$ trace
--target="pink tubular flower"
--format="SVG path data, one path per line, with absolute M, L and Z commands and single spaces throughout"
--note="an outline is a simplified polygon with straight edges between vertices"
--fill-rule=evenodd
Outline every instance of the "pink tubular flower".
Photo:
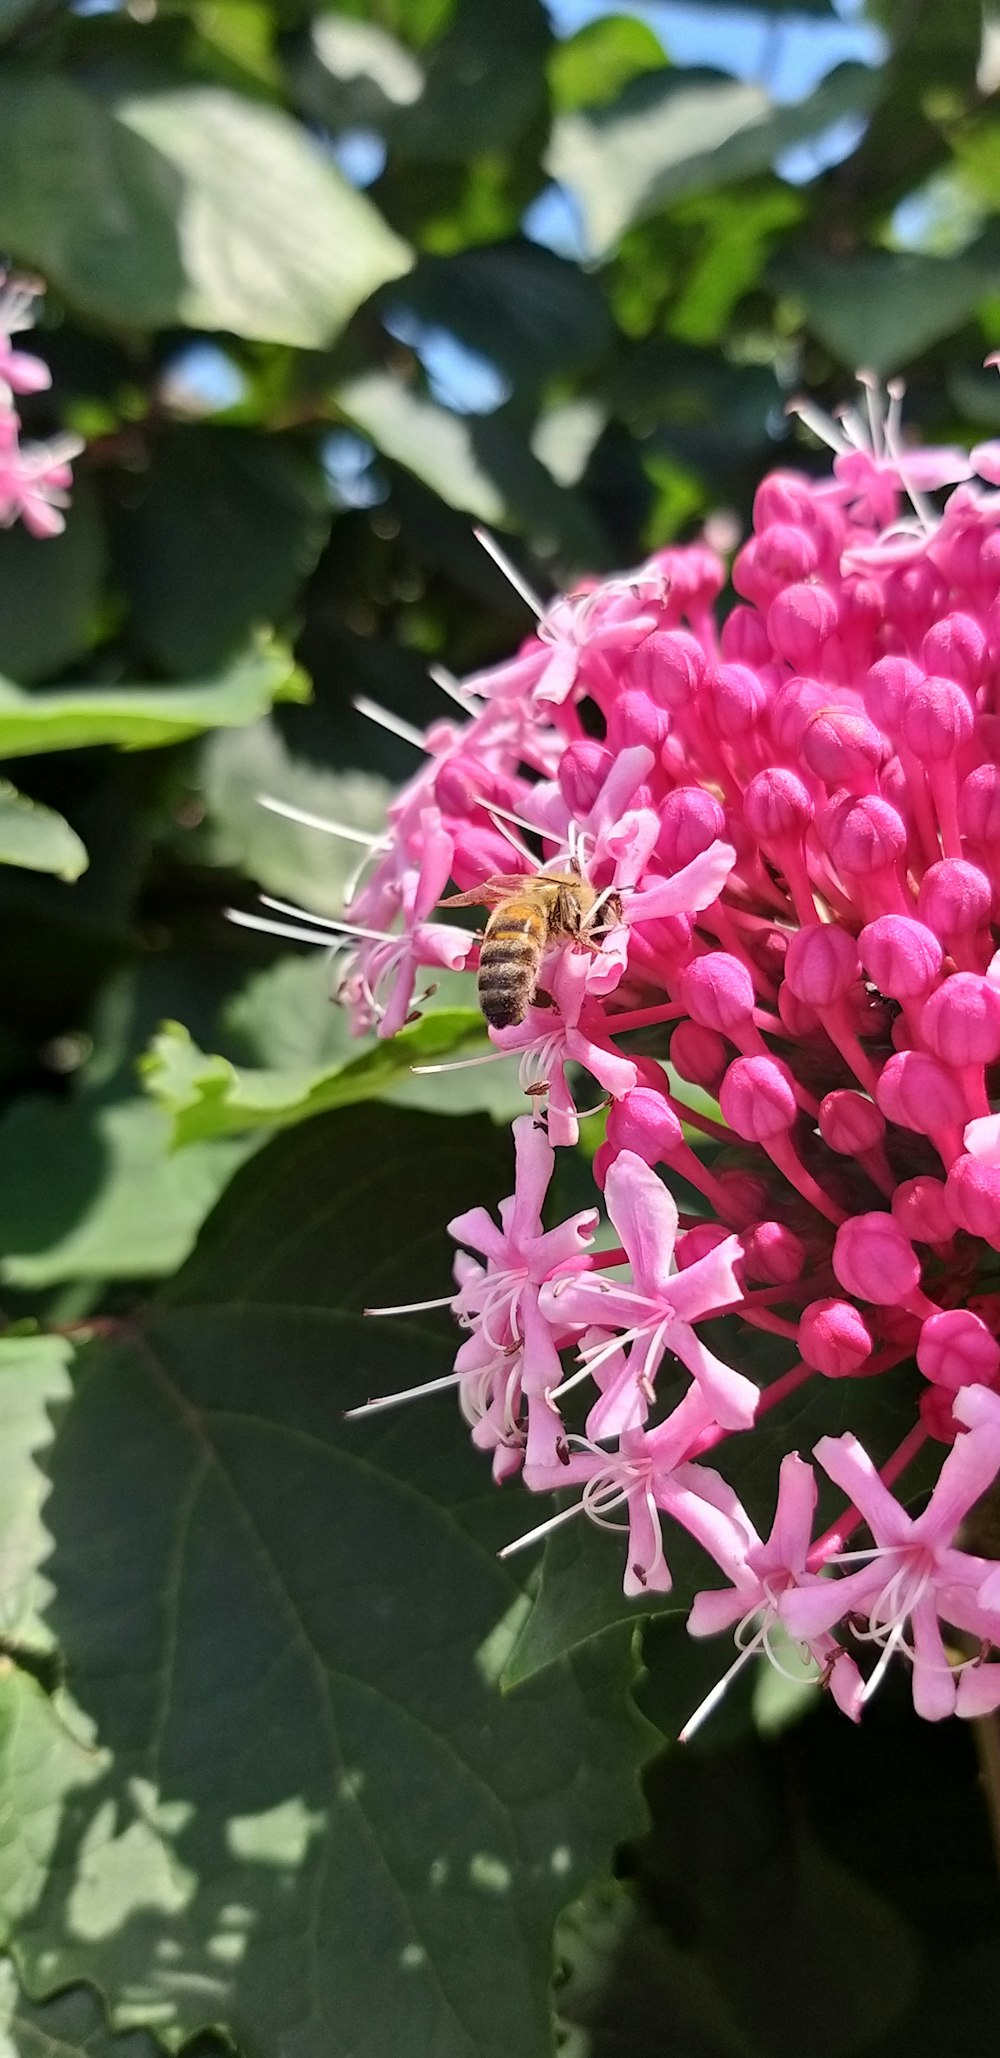
M 490 1032 L 489 1060 L 516 1062 L 537 1123 L 517 1126 L 517 1188 L 498 1225 L 474 1205 L 453 1227 L 464 1247 L 447 1304 L 468 1330 L 451 1377 L 477 1442 L 536 1493 L 579 1484 L 585 1514 L 629 1523 L 629 1593 L 666 1583 L 660 1516 L 686 1524 L 728 1573 L 730 1593 L 698 1598 L 691 1628 L 738 1623 L 741 1648 L 766 1651 L 774 1623 L 811 1647 L 825 1680 L 850 1715 L 862 1700 L 852 1652 L 871 1640 L 913 1657 L 915 1703 L 930 1716 L 991 1706 L 1000 1667 L 944 1656 L 939 1619 L 989 1650 L 1000 1636 L 1000 1566 L 954 1545 L 959 1513 L 1000 1474 L 1000 1298 L 994 1293 L 1000 1233 L 1000 500 L 996 449 L 930 451 L 903 441 L 896 387 L 886 402 L 867 379 L 862 404 L 829 423 L 807 405 L 797 411 L 836 453 L 825 480 L 782 469 L 763 481 L 731 575 L 739 604 L 715 610 L 726 568 L 705 543 L 657 552 L 633 573 L 539 604 L 509 567 L 539 623 L 514 657 L 461 682 L 440 675 L 453 707 L 423 735 L 376 709 L 421 755 L 334 931 L 353 958 L 341 988 L 357 1030 L 390 1034 L 422 1006 L 423 971 L 476 963 L 475 939 L 434 916 L 450 885 L 494 907 L 515 874 L 563 882 L 548 930 L 507 932 L 532 980 L 522 1019 Z M 778 1511 L 767 1543 L 724 1481 L 735 1436 L 759 1437 L 762 1414 L 801 1387 L 799 1429 L 832 1395 L 857 1397 L 857 1436 L 819 1443 L 820 1462 L 856 1507 L 811 1545 L 812 1473 L 791 1450 L 745 1468 Z M 545 1232 L 539 1211 L 553 1156 L 604 1114 L 604 1133 L 586 1132 L 610 1231 L 590 1247 L 591 1215 Z M 941 1477 L 925 1512 L 912 1521 L 891 1492 L 919 1450 L 936 1455 Z M 901 1410 L 900 1444 L 879 1475 L 863 1453 L 869 1423 Z M 842 1548 L 864 1519 L 875 1541 L 859 1555 Z
M 20 518 L 31 534 L 42 539 L 58 535 L 65 526 L 64 513 L 71 481 L 70 462 L 84 448 L 80 438 L 64 433 L 45 443 L 22 443 L 14 396 L 44 392 L 51 384 L 51 373 L 42 360 L 11 345 L 12 335 L 32 326 L 32 305 L 39 288 L 6 279 L 0 273 L 0 527 L 8 527 Z
M 832 1556 L 826 1563 L 858 1566 L 839 1577 L 788 1593 L 783 1617 L 792 1634 L 810 1639 L 828 1632 L 845 1618 L 851 1620 L 854 1634 L 881 1646 L 881 1657 L 863 1692 L 867 1699 L 895 1651 L 904 1654 L 912 1664 L 914 1704 L 918 1713 L 934 1721 L 954 1712 L 982 1711 L 982 1689 L 963 1688 L 964 1678 L 949 1660 L 941 1634 L 941 1619 L 975 1635 L 988 1646 L 1000 1632 L 1000 1619 L 977 1598 L 988 1574 L 988 1563 L 955 1547 L 954 1538 L 964 1518 L 992 1483 L 1000 1466 L 1000 1424 L 983 1424 L 960 1438 L 944 1461 L 939 1480 L 922 1515 L 912 1519 L 884 1484 L 868 1456 L 855 1437 L 823 1438 L 815 1449 L 819 1462 L 860 1511 L 875 1541 L 871 1549 Z M 1000 1705 L 1000 1668 L 992 1666 L 994 1698 L 989 1705 Z

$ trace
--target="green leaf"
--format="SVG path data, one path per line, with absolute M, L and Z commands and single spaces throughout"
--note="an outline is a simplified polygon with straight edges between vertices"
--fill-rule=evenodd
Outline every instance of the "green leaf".
M 0 681 L 0 759 L 101 744 L 112 744 L 131 749 L 147 749 L 180 742 L 212 728 L 239 726 L 253 722 L 276 700 L 304 700 L 308 695 L 308 684 L 281 646 L 263 644 L 235 663 L 216 681 L 162 687 L 94 686 L 25 692 L 7 681 Z
M 0 862 L 54 874 L 68 882 L 77 879 L 88 864 L 87 853 L 81 840 L 61 815 L 19 793 L 8 781 L 0 779 Z
M 406 270 L 411 255 L 366 198 L 349 187 L 301 127 L 280 111 L 218 87 L 183 85 L 156 92 L 98 95 L 66 77 L 10 68 L 0 81 L 0 239 L 21 260 L 38 266 L 80 311 L 98 320 L 145 329 L 179 323 L 308 348 L 325 348 L 375 288 Z
M 334 397 L 345 415 L 375 443 L 377 448 L 424 480 L 443 500 L 489 524 L 503 523 L 507 506 L 500 490 L 476 453 L 471 418 L 455 415 L 415 391 L 388 371 L 370 370 L 340 385 Z
M 604 1636 L 610 1629 L 648 1614 L 686 1612 L 699 1588 L 720 1586 L 719 1570 L 686 1533 L 666 1522 L 664 1544 L 674 1580 L 672 1592 L 630 1601 L 622 1595 L 622 1548 L 581 1514 L 552 1535 L 545 1550 L 537 1596 L 503 1675 L 508 1686 L 518 1685 L 552 1663 Z M 818 1376 L 766 1413 L 749 1433 L 728 1437 L 708 1462 L 736 1489 L 760 1533 L 767 1534 L 773 1516 L 781 1457 L 794 1448 L 807 1456 L 821 1435 L 854 1432 L 880 1465 L 913 1426 L 916 1410 L 913 1375 L 905 1368 L 864 1385 L 826 1380 Z M 731 1661 L 731 1645 L 719 1640 L 719 1676 Z M 744 1349 L 742 1368 L 758 1376 Z
M 460 0 L 446 32 L 423 55 L 425 83 L 419 99 L 398 108 L 390 133 L 391 148 L 406 160 L 467 165 L 470 160 L 487 153 L 513 152 L 531 125 L 540 124 L 545 114 L 544 62 L 551 39 L 551 28 L 541 0 L 505 0 L 502 7 L 482 6 L 482 0 Z
M 214 670 L 243 645 L 258 622 L 283 621 L 327 536 L 330 519 L 329 496 L 319 469 L 289 440 L 233 428 L 175 426 L 155 442 L 148 470 L 128 484 L 128 500 L 117 525 L 118 557 L 139 640 L 154 660 L 169 671 L 190 676 Z
M 51 1543 L 41 1515 L 48 1489 L 43 1468 L 44 1454 L 52 1440 L 55 1415 L 69 1397 L 72 1347 L 66 1339 L 54 1336 L 10 1335 L 0 1338 L 0 1536 L 4 1542 L 0 1559 L 0 1635 L 7 1646 L 47 1650 L 52 1642 L 42 1618 L 51 1590 L 43 1568 Z
M 101 1987 L 116 2025 L 152 2022 L 171 2047 L 209 2023 L 261 2058 L 327 2058 L 364 2047 L 370 2058 L 433 2050 L 438 2058 L 549 2058 L 551 1933 L 555 1913 L 642 1820 L 635 1773 L 651 1738 L 628 1703 L 629 1634 L 508 1698 L 497 1683 L 521 1593 L 494 1551 L 522 1497 L 495 1492 L 451 1399 L 431 1400 L 408 1415 L 345 1423 L 343 1408 L 381 1385 L 439 1374 L 454 1352 L 448 1329 L 363 1321 L 365 1299 L 432 1284 L 448 1272 L 442 1219 L 474 1199 L 491 1202 L 509 1181 L 509 1145 L 484 1124 L 448 1125 L 371 1107 L 320 1121 L 277 1141 L 237 1178 L 187 1270 L 148 1318 L 88 1347 L 50 1457 L 51 1613 L 89 1749 L 73 1771 L 71 1741 L 19 1734 L 8 1860 L 0 1879 L 19 1922 L 17 1952 L 31 1992 L 48 1992 L 83 1976 Z M 58 1860 L 42 1886 L 36 1871 L 58 1847 Z
M 376 1043 L 362 1055 L 333 1066 L 271 1069 L 238 1068 L 223 1057 L 201 1053 L 181 1025 L 167 1022 L 142 1065 L 145 1084 L 158 1105 L 174 1117 L 174 1138 L 178 1144 L 265 1127 L 290 1127 L 322 1112 L 381 1097 L 389 1087 L 407 1076 L 412 1065 L 433 1062 L 484 1039 L 484 1025 L 478 1010 L 471 1008 L 433 1011 L 392 1038 Z
M 92 482 L 78 476 L 74 481 L 71 503 L 66 512 L 66 527 L 60 535 L 44 539 L 34 537 L 19 523 L 0 531 L 0 672 L 25 683 L 50 676 L 84 652 L 96 633 L 106 556 L 103 526 Z
M 0 2058 L 155 2058 L 159 2048 L 150 2036 L 142 2032 L 114 2036 L 108 2032 L 104 2017 L 92 1993 L 82 1987 L 76 1987 L 48 2002 L 38 2004 L 30 2000 L 19 1988 L 11 1961 L 0 1962 Z
M 627 227 L 677 199 L 765 170 L 783 148 L 821 131 L 841 116 L 867 112 L 878 93 L 877 74 L 860 65 L 841 65 L 801 104 L 776 107 L 759 87 L 696 68 L 666 69 L 631 80 L 614 104 L 565 114 L 554 124 L 547 165 L 552 176 L 569 187 L 581 206 L 589 249 L 594 256 L 609 252 Z
M 609 14 L 587 24 L 574 35 L 559 40 L 553 47 L 547 67 L 554 107 L 560 115 L 614 100 L 633 79 L 649 71 L 663 70 L 664 47 L 649 25 L 630 16 Z
M 13 1101 L 0 1121 L 0 1276 L 8 1285 L 30 1290 L 69 1280 L 144 1279 L 171 1275 L 189 1254 L 202 1223 L 253 1144 L 233 1141 L 199 1143 L 190 1151 L 173 1153 L 170 1121 L 160 1109 L 139 1097 L 104 1104 L 84 1095 L 70 1104 L 27 1094 Z
M 306 49 L 295 54 L 293 65 L 296 82 L 310 113 L 334 130 L 364 126 L 387 130 L 398 110 L 418 100 L 426 82 L 421 65 L 405 45 L 375 23 L 327 11 L 312 18 Z
M 996 259 L 972 251 L 961 258 L 943 259 L 914 254 L 864 250 L 846 263 L 806 253 L 779 260 L 773 268 L 774 281 L 801 305 L 808 327 L 847 368 L 864 367 L 883 377 L 896 373 L 933 345 L 962 327 L 996 283 Z
M 568 374 L 606 351 L 614 333 L 600 285 L 574 265 L 527 241 L 513 240 L 445 257 L 425 257 L 403 283 L 385 296 L 394 307 L 401 305 L 429 325 L 443 327 L 505 370 L 520 397 L 558 373 Z

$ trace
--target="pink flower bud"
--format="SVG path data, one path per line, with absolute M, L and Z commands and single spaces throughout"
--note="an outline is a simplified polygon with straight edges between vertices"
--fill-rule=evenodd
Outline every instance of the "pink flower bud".
M 987 641 L 980 623 L 968 613 L 955 612 L 946 615 L 930 627 L 923 641 L 922 658 L 928 673 L 940 675 L 974 691 L 981 683 L 989 657 Z
M 992 900 L 991 882 L 980 868 L 963 859 L 949 858 L 932 865 L 925 874 L 919 889 L 918 910 L 921 920 L 946 942 L 974 936 L 988 922 Z
M 876 795 L 865 795 L 835 803 L 825 811 L 820 827 L 826 847 L 839 871 L 846 877 L 865 877 L 896 864 L 905 852 L 907 841 L 906 826 L 897 810 Z
M 874 984 L 882 994 L 900 1001 L 925 996 L 939 978 L 944 953 L 936 935 L 922 923 L 906 916 L 884 915 L 865 926 L 859 934 L 858 947 L 862 963 Z
M 903 629 L 908 641 L 914 641 L 925 632 L 934 618 L 943 612 L 947 590 L 941 575 L 927 558 L 911 562 L 891 573 L 886 583 L 886 596 L 890 616 Z
M 788 1284 L 801 1277 L 807 1262 L 807 1247 L 789 1227 L 776 1221 L 764 1220 L 756 1223 L 743 1237 L 745 1271 L 748 1278 L 770 1284 Z
M 946 1185 L 947 1203 L 955 1226 L 994 1244 L 1000 1236 L 1000 1169 L 984 1164 L 972 1155 L 965 1155 L 956 1159 L 949 1170 Z
M 607 744 L 614 754 L 638 744 L 649 748 L 657 760 L 669 732 L 669 718 L 663 707 L 645 690 L 634 686 L 617 694 L 609 709 L 607 725 Z
M 614 762 L 613 754 L 602 744 L 590 737 L 571 742 L 563 752 L 559 765 L 558 779 L 561 793 L 572 815 L 579 820 L 585 819 L 594 805 Z
M 828 1007 L 844 997 L 859 976 L 860 966 L 855 940 L 847 931 L 834 924 L 817 924 L 796 932 L 790 939 L 785 959 L 785 978 L 796 998 L 818 1008 Z
M 890 755 L 889 745 L 883 733 L 861 711 L 834 706 L 821 709 L 812 716 L 803 734 L 802 749 L 807 765 L 830 787 L 847 787 L 862 792 L 876 777 Z
M 893 1306 L 909 1300 L 920 1286 L 920 1263 L 912 1246 L 890 1213 L 874 1211 L 850 1218 L 838 1228 L 834 1244 L 833 1266 L 838 1282 L 849 1293 L 880 1306 Z
M 745 966 L 736 958 L 722 951 L 713 951 L 692 961 L 682 972 L 679 984 L 680 1000 L 695 1023 L 728 1036 L 751 1019 L 755 1003 L 753 981 Z
M 837 605 L 831 594 L 822 586 L 810 583 L 790 586 L 777 596 L 768 610 L 767 623 L 768 633 L 773 649 L 799 672 L 820 669 L 824 643 L 837 629 L 838 617 Z
M 840 1155 L 858 1157 L 881 1146 L 885 1136 L 885 1120 L 879 1110 L 867 1096 L 853 1089 L 840 1089 L 828 1093 L 820 1105 L 818 1124 L 823 1139 L 832 1150 Z
M 966 777 L 959 788 L 957 805 L 959 825 L 962 835 L 974 845 L 987 848 L 1000 842 L 1000 763 L 986 763 L 979 766 Z
M 623 1150 L 631 1151 L 649 1165 L 667 1161 L 684 1142 L 681 1122 L 662 1094 L 649 1087 L 640 1085 L 612 1103 L 607 1120 L 607 1142 L 616 1157 Z
M 726 818 L 721 806 L 712 794 L 698 786 L 681 786 L 668 794 L 660 809 L 661 826 L 656 848 L 657 854 L 670 873 L 679 870 L 726 835 Z
M 905 696 L 902 709 L 901 732 L 904 743 L 923 764 L 931 764 L 948 760 L 970 739 L 973 727 L 973 712 L 967 695 L 962 688 L 948 679 L 933 677 L 924 680 Z
M 702 1088 L 713 1095 L 717 1094 L 729 1062 L 729 1054 L 721 1036 L 692 1022 L 679 1022 L 673 1031 L 670 1043 L 670 1061 L 681 1078 Z
M 961 1426 L 954 1416 L 949 1390 L 929 1384 L 920 1395 L 918 1406 L 921 1423 L 929 1435 L 937 1441 L 949 1445 L 953 1444 L 959 1435 Z
M 817 1010 L 808 1004 L 799 1000 L 787 983 L 783 980 L 778 993 L 778 1012 L 783 1025 L 794 1040 L 806 1039 L 815 1034 L 820 1026 L 820 1018 Z
M 684 630 L 655 630 L 631 655 L 629 662 L 630 683 L 644 690 L 666 708 L 684 708 L 701 689 L 707 668 L 707 661 L 701 645 L 695 637 Z
M 746 1230 L 762 1219 L 769 1202 L 768 1190 L 765 1182 L 750 1172 L 735 1169 L 718 1172 L 717 1179 L 725 1198 L 724 1214 L 726 1220 L 732 1222 L 738 1229 Z
M 723 658 L 728 662 L 740 663 L 758 668 L 771 662 L 772 654 L 766 631 L 766 625 L 756 609 L 738 606 L 732 609 L 722 627 L 720 643 Z
M 761 534 L 774 523 L 785 523 L 795 526 L 812 527 L 816 512 L 811 484 L 800 472 L 779 469 L 770 473 L 757 487 L 753 503 L 752 519 L 755 532 Z
M 677 1240 L 674 1253 L 676 1263 L 679 1270 L 683 1270 L 706 1257 L 728 1239 L 731 1231 L 721 1225 L 713 1223 L 697 1224 Z
M 893 1055 L 884 1065 L 876 1089 L 877 1105 L 888 1120 L 921 1134 L 933 1137 L 950 1129 L 961 1129 L 968 1112 L 960 1081 L 953 1072 L 936 1057 L 923 1052 L 907 1050 Z
M 802 835 L 811 824 L 814 813 L 812 799 L 802 780 L 793 771 L 780 767 L 771 767 L 759 773 L 749 782 L 743 797 L 744 820 L 752 835 L 762 842 L 772 842 Z
M 960 972 L 945 980 L 923 1004 L 919 1022 L 920 1032 L 930 1049 L 948 1064 L 957 1066 L 990 1064 L 1000 1055 L 1000 992 L 982 975 Z
M 864 683 L 864 701 L 869 713 L 878 726 L 889 735 L 897 735 L 900 729 L 903 705 L 906 698 L 923 680 L 924 675 L 919 667 L 906 658 L 891 656 L 879 660 L 870 668 Z
M 712 713 L 717 731 L 724 738 L 731 739 L 742 735 L 761 722 L 766 710 L 769 696 L 763 682 L 755 671 L 745 665 L 728 663 L 720 666 L 709 674 Z
M 949 1309 L 932 1315 L 923 1323 L 916 1353 L 918 1367 L 925 1377 L 940 1386 L 956 1391 L 965 1384 L 991 1384 L 1000 1368 L 1000 1346 L 979 1316 L 966 1309 Z
M 918 1176 L 903 1182 L 893 1193 L 891 1205 L 893 1215 L 911 1242 L 950 1243 L 955 1227 L 947 1202 L 944 1182 L 929 1176 Z
M 995 1168 L 1000 1166 L 1000 1115 L 994 1115 L 974 1119 L 967 1124 L 964 1133 L 964 1142 L 967 1150 L 982 1163 Z
M 797 759 L 800 755 L 803 735 L 811 717 L 825 705 L 829 696 L 816 680 L 808 678 L 794 677 L 785 681 L 776 694 L 770 708 L 770 724 L 772 736 L 777 749 L 790 758 Z
M 819 568 L 820 552 L 818 540 L 799 523 L 778 520 L 757 532 L 756 566 L 770 578 L 777 589 L 807 579 Z
M 728 1068 L 720 1090 L 720 1104 L 725 1122 L 745 1141 L 760 1142 L 787 1132 L 794 1124 L 798 1111 L 793 1076 L 786 1065 L 772 1058 L 756 1056 L 736 1060 Z
M 812 1302 L 804 1310 L 798 1326 L 798 1348 L 804 1362 L 828 1377 L 852 1377 L 872 1354 L 873 1341 L 860 1310 L 850 1302 L 829 1298 Z

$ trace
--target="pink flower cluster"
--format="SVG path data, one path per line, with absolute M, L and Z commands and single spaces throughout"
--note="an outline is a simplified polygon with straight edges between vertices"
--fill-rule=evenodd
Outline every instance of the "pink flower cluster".
M 498 1221 L 477 1207 L 448 1225 L 459 1249 L 449 1304 L 465 1333 L 451 1377 L 476 1444 L 533 1490 L 581 1490 L 536 1536 L 576 1513 L 627 1531 L 626 1593 L 670 1590 L 670 1535 L 692 1534 L 729 1582 L 694 1599 L 692 1634 L 735 1628 L 739 1664 L 759 1650 L 782 1662 L 775 1630 L 806 1649 L 841 1707 L 855 1717 L 895 1652 L 910 1660 L 916 1708 L 931 1719 L 1000 1705 L 1000 1565 L 962 1545 L 962 1525 L 1000 1470 L 1000 953 L 1000 496 L 1000 445 L 965 452 L 905 448 L 896 413 L 869 388 L 866 412 L 819 424 L 836 449 L 829 477 L 775 471 L 757 491 L 753 528 L 731 567 L 736 603 L 720 605 L 727 571 L 705 544 L 660 551 L 635 571 L 539 607 L 537 627 L 513 659 L 447 688 L 458 710 L 417 737 L 425 762 L 395 802 L 339 930 L 349 955 L 340 990 L 358 1030 L 392 1034 L 418 1007 L 417 982 L 441 966 L 476 966 L 477 937 L 433 915 L 449 881 L 462 893 L 501 873 L 575 869 L 620 915 L 608 933 L 551 944 L 526 1019 L 491 1035 L 497 1054 L 516 1055 L 533 1111 L 515 1123 L 516 1178 Z M 726 1449 L 794 1389 L 815 1381 L 883 1379 L 913 1363 L 913 1428 L 880 1473 L 854 1436 L 822 1437 L 811 1456 L 850 1506 L 816 1537 L 817 1475 L 795 1451 L 783 1458 L 772 1532 L 764 1540 L 726 1479 Z M 608 1110 L 593 1169 L 616 1241 L 596 1248 L 597 1209 L 542 1227 L 555 1150 L 578 1139 L 578 1071 L 595 1080 Z M 700 1325 L 724 1312 L 793 1346 L 796 1362 L 763 1389 L 709 1347 Z M 915 1456 L 943 1457 L 925 1510 L 911 1518 L 891 1489 Z M 703 1205 L 682 1216 L 662 1174 L 679 1176 Z M 636 1056 L 631 1032 L 657 1027 L 665 1057 Z
M 31 395 L 48 389 L 52 381 L 48 367 L 40 358 L 14 347 L 11 338 L 32 325 L 32 304 L 40 288 L 25 282 L 6 280 L 0 272 L 0 527 L 11 527 L 19 518 L 34 536 L 45 539 L 59 534 L 65 526 L 64 513 L 71 481 L 70 461 L 84 448 L 80 438 L 64 433 L 43 442 L 23 442 L 15 395 Z

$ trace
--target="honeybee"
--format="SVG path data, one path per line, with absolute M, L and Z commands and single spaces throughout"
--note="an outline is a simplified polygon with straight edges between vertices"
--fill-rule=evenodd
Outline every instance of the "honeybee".
M 618 895 L 601 895 L 575 870 L 534 874 L 496 875 L 470 891 L 445 898 L 441 906 L 482 906 L 492 909 L 481 943 L 478 976 L 478 1001 L 489 1026 L 499 1029 L 521 1024 L 535 997 L 540 968 L 547 945 L 567 938 L 597 949 L 596 937 L 621 917 Z M 599 901 L 606 920 L 601 930 L 590 931 L 590 921 Z

